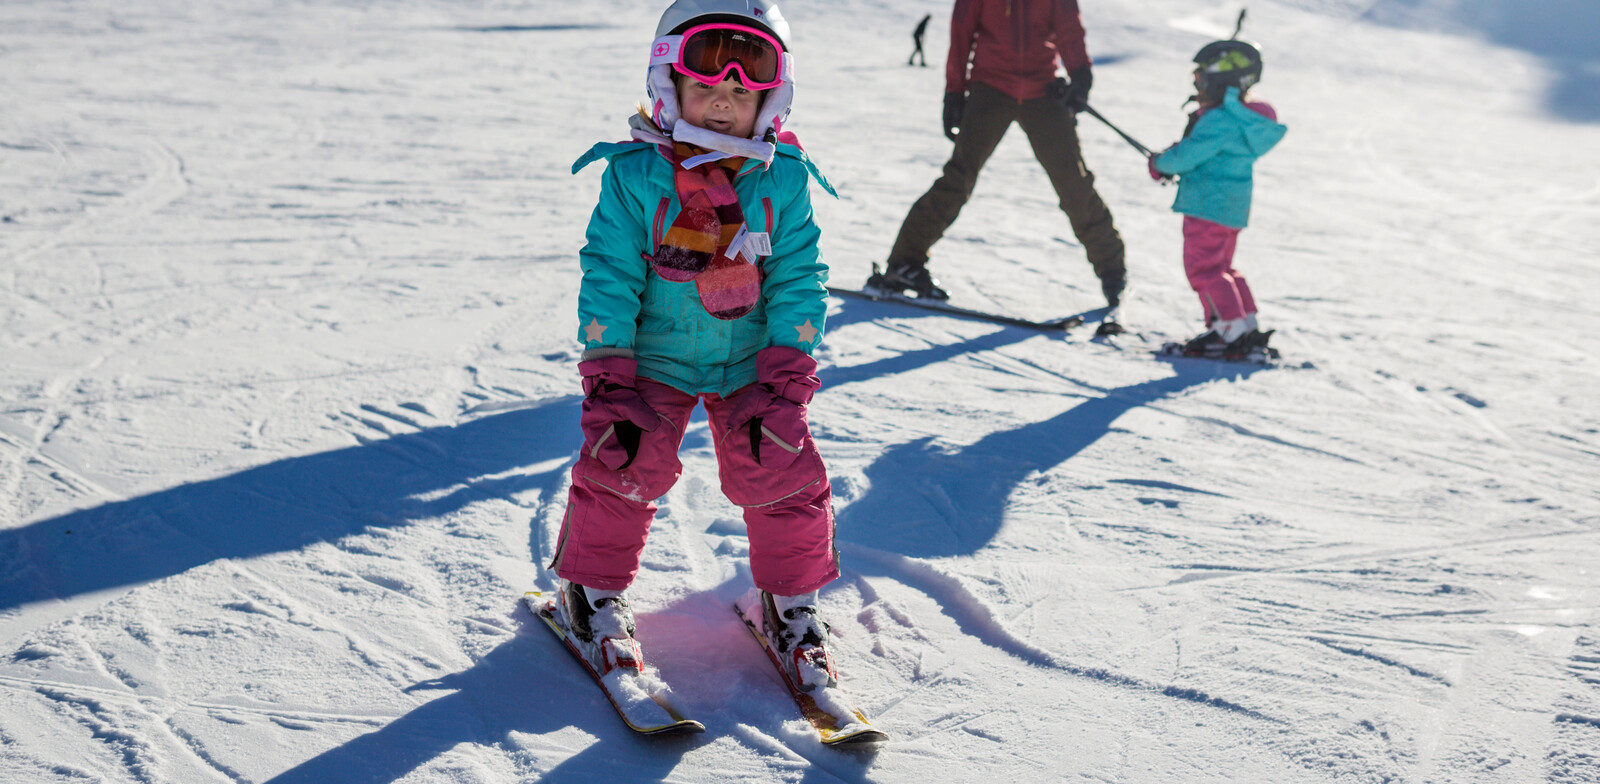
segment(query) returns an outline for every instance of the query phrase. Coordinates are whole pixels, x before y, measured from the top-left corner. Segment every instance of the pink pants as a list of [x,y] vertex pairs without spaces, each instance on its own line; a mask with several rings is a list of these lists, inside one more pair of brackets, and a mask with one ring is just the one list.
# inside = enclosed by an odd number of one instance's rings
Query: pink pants
[[1209,325],[1215,321],[1237,319],[1256,313],[1256,307],[1245,277],[1233,269],[1232,263],[1240,230],[1186,214],[1183,221],[1184,251],[1184,266],[1190,285],[1200,298],[1205,314],[1205,322]]
[[640,395],[662,418],[657,429],[642,435],[635,460],[621,471],[610,470],[592,456],[594,444],[586,444],[572,472],[572,484],[553,567],[559,576],[585,586],[607,590],[623,590],[634,581],[658,499],[674,485],[683,470],[678,454],[695,403],[704,401],[714,442],[723,493],[743,509],[750,549],[750,564],[755,586],[774,594],[791,596],[816,590],[839,576],[829,481],[820,455],[808,432],[800,455],[784,470],[773,470],[758,463],[752,453],[748,428],[730,429],[729,416],[743,391],[725,399],[715,395],[695,396],[641,377],[636,383]]

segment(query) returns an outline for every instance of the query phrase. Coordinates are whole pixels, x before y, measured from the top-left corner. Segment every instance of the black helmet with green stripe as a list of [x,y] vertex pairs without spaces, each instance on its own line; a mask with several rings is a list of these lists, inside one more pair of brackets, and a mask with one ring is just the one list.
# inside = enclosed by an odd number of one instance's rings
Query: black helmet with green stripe
[[1238,87],[1242,93],[1259,82],[1262,70],[1262,60],[1260,50],[1252,44],[1235,39],[1211,42],[1201,49],[1193,58],[1199,78],[1197,85],[1201,98],[1219,103],[1223,98],[1228,87]]

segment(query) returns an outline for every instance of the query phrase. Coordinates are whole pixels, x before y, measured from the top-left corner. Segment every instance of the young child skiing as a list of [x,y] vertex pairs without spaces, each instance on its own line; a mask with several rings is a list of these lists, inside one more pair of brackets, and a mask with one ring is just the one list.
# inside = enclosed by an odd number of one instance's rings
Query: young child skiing
[[1254,300],[1244,276],[1232,267],[1239,232],[1246,226],[1251,203],[1253,162],[1276,145],[1288,130],[1268,103],[1246,100],[1248,89],[1259,81],[1263,63],[1258,49],[1250,44],[1232,39],[1205,45],[1194,58],[1197,110],[1191,114],[1182,141],[1149,158],[1150,175],[1157,180],[1179,178],[1178,193],[1172,209],[1183,214],[1184,264],[1187,277],[1202,304],[1207,331],[1182,346],[1183,355],[1241,359],[1266,350],[1272,331],[1260,331]]
[[783,124],[794,96],[788,25],[772,0],[676,0],[659,19],[647,77],[651,106],[630,118],[632,142],[596,145],[574,164],[574,173],[602,157],[609,162],[580,256],[579,339],[585,347],[579,365],[586,397],[581,413],[582,445],[553,562],[560,583],[559,616],[598,673],[643,666],[626,592],[637,573],[658,498],[675,483],[683,469],[677,455],[695,405],[705,406],[724,494],[745,511],[752,571],[772,648],[783,653],[794,682],[809,690],[837,680],[826,626],[817,614],[817,590],[838,576],[830,484],[807,423],[807,405],[820,385],[811,353],[821,341],[825,321],[827,268],[821,259],[807,184],[812,177],[833,193]]

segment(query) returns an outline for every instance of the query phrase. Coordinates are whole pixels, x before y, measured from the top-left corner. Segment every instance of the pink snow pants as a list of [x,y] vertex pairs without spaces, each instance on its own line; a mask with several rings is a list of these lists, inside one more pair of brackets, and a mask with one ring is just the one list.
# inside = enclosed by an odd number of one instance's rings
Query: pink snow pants
[[715,395],[693,396],[661,383],[639,377],[636,389],[662,420],[656,430],[642,434],[635,460],[620,471],[609,469],[593,456],[595,444],[585,444],[572,473],[572,484],[553,567],[561,577],[586,586],[606,590],[623,590],[634,581],[658,499],[674,485],[683,470],[678,455],[692,411],[699,400],[704,402],[717,455],[722,491],[731,501],[742,508],[750,547],[750,565],[755,586],[777,595],[797,595],[819,589],[839,576],[829,480],[813,439],[807,433],[800,455],[782,471],[766,468],[753,457],[748,428],[730,429],[729,417],[744,390],[725,399]]
[[1240,230],[1185,214],[1183,222],[1184,250],[1184,266],[1190,285],[1200,298],[1207,326],[1218,320],[1238,319],[1256,313],[1256,307],[1245,277],[1233,269],[1232,263]]

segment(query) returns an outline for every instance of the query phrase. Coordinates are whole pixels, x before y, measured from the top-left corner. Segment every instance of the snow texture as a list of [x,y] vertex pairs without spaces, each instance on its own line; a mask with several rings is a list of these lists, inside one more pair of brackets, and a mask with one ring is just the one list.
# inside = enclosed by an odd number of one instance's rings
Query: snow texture
[[[853,299],[833,302],[811,420],[834,479],[843,577],[820,593],[848,693],[892,740],[868,749],[824,749],[729,606],[749,588],[743,523],[720,493],[705,419],[690,425],[681,482],[664,498],[632,597],[645,653],[705,735],[634,738],[580,668],[517,599],[555,586],[548,572],[577,440],[576,254],[601,178],[567,168],[592,142],[625,139],[660,2],[519,0],[10,1],[0,17],[0,782],[39,782],[1000,781],[1600,782],[1600,308],[1600,29],[1593,0],[1259,0],[1244,27],[1267,55],[1260,89],[1292,130],[1257,167],[1255,210],[1238,255],[1286,361],[1273,369],[1154,357],[1155,347],[1200,332],[1199,308],[1181,273],[1179,219],[1133,149],[1095,120],[1079,122],[1085,155],[1129,245],[1128,335],[1096,342],[1085,328],[1060,336]],[[888,0],[789,2],[800,79],[791,124],[842,195],[813,194],[835,285],[860,285],[950,151],[939,125],[947,5]],[[932,262],[957,304],[1043,319],[1095,309],[1099,289],[1021,132],[1012,129]],[[1189,0],[1083,0],[1099,112],[1157,150],[1180,135],[1192,53],[1233,28],[1239,5]],[[930,68],[906,67],[912,27],[928,12]]]

